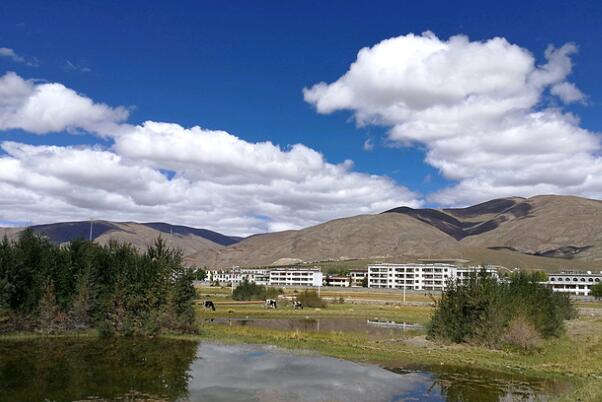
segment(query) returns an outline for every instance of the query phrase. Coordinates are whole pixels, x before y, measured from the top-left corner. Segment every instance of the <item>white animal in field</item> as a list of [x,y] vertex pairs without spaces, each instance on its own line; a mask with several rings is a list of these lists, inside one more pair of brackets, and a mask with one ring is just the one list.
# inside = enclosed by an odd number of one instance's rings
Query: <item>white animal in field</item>
[[277,301],[274,299],[266,299],[265,302],[265,306],[266,308],[270,308],[277,309]]

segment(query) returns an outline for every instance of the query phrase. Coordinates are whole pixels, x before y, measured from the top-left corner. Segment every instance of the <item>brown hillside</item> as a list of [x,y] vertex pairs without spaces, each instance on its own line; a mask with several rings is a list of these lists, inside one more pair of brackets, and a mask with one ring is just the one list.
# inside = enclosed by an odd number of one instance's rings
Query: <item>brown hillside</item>
[[[399,207],[378,215],[365,215],[334,220],[304,229],[251,236],[243,240],[200,229],[173,226],[161,223],[145,224],[131,223],[95,222],[95,240],[103,244],[111,239],[121,242],[129,242],[142,249],[149,245],[160,235],[172,246],[182,250],[187,263],[201,266],[225,268],[236,266],[261,266],[270,265],[277,261],[343,261],[351,259],[366,261],[410,261],[422,258],[465,258],[477,263],[491,263],[514,267],[554,270],[566,268],[602,270],[602,201],[569,196],[537,196],[528,199],[516,197],[493,200],[465,208],[431,209],[415,209]],[[87,236],[90,222],[70,222],[36,227],[56,242],[64,242],[71,238]],[[16,235],[21,229],[0,229],[0,234]]]

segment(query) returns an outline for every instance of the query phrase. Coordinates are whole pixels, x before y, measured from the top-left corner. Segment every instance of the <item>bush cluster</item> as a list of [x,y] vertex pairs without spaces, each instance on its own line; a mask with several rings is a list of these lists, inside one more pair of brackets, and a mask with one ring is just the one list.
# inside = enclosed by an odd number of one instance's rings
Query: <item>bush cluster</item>
[[304,307],[309,307],[322,308],[326,307],[326,303],[323,299],[319,297],[316,291],[312,290],[305,290],[296,296],[297,300],[301,302]]
[[497,348],[506,344],[526,349],[536,345],[529,343],[528,338],[535,342],[542,337],[558,336],[564,332],[564,320],[574,318],[577,312],[566,294],[557,293],[538,282],[539,277],[526,273],[518,273],[500,281],[483,272],[474,275],[464,284],[452,280],[448,282],[446,290],[436,305],[428,330],[428,338],[445,340],[458,343],[463,342],[475,343]]
[[196,329],[194,309],[195,290],[192,284],[194,272],[183,266],[181,252],[167,248],[164,241],[160,238],[142,254],[130,245],[113,243],[103,246],[79,239],[62,246],[53,244],[30,230],[25,230],[16,241],[9,241],[6,237],[0,244],[0,331],[36,330],[46,332],[56,332],[75,329],[96,328],[104,334],[141,335],[153,335],[163,331],[175,331],[190,332]]
[[263,300],[268,299],[276,299],[279,295],[283,294],[283,290],[281,288],[267,287],[250,282],[245,278],[234,290],[232,296],[233,299],[239,301]]

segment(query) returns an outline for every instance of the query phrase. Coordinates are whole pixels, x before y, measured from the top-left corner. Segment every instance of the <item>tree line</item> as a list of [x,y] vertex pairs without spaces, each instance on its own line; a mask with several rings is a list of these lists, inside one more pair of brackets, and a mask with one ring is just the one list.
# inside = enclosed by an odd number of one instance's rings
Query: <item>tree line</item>
[[130,245],[111,242],[105,246],[82,240],[75,240],[66,245],[57,245],[27,228],[14,242],[4,238],[0,243],[0,332],[29,331],[56,332],[94,328],[104,335],[141,335],[152,336],[166,331],[193,332],[197,329],[193,304],[196,294],[192,282],[198,273],[182,265],[182,252],[168,248],[160,237],[145,252],[140,252]]

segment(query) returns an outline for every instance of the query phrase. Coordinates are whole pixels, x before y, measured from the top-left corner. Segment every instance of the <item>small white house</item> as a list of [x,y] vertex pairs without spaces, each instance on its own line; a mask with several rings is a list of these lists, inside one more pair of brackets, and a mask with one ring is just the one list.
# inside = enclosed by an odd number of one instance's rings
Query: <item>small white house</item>
[[334,275],[327,275],[325,281],[326,286],[339,287],[350,287],[351,285],[351,278],[350,276]]

